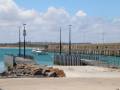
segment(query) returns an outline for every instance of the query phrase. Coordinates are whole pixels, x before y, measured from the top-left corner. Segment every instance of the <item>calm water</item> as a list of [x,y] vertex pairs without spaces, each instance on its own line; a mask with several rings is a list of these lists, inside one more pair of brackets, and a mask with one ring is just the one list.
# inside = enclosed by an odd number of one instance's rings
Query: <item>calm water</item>
[[[48,55],[39,55],[32,53],[32,49],[27,49],[26,52],[26,54],[31,55],[33,55],[36,62],[41,65],[49,65],[49,66],[53,65],[53,59],[52,59],[54,54],[52,53],[48,53]],[[5,69],[4,66],[4,56],[7,54],[11,54],[18,55],[18,49],[16,48],[2,48],[4,49],[0,49],[0,72],[1,72]],[[22,48],[22,52],[23,54],[23,50]]]
[[86,55],[82,54],[81,56],[85,59],[92,60],[97,60],[98,62],[98,60],[110,65],[116,66],[120,67],[120,57],[115,56],[111,56],[99,55]]

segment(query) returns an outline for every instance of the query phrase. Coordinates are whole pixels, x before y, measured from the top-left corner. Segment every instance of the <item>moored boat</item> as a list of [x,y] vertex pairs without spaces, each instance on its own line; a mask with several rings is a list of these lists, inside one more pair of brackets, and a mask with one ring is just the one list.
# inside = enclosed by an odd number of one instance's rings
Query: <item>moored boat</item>
[[33,49],[32,52],[39,55],[48,55],[48,52],[47,52],[43,49],[36,48],[38,49]]

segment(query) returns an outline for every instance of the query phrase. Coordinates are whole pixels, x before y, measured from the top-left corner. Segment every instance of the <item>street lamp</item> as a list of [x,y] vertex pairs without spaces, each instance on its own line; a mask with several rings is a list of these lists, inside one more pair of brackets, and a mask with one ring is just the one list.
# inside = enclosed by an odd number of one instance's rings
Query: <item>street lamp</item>
[[19,27],[19,58],[21,55],[21,32],[20,31],[21,27]]
[[61,37],[61,26],[60,28],[60,56],[61,54],[62,48]]
[[26,45],[25,44],[26,44],[25,40],[26,34],[26,29],[25,28],[26,24],[23,24],[24,29],[23,32],[24,42],[24,58],[26,57],[26,53],[25,50],[26,52],[25,48],[26,50]]
[[71,29],[72,25],[69,25],[69,55],[71,55]]

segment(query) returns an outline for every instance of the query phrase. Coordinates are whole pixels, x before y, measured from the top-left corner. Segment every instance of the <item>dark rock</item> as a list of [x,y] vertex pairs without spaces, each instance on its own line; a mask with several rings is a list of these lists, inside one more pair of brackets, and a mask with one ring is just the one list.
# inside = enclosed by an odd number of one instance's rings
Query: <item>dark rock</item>
[[41,70],[40,68],[35,70],[31,73],[34,75],[41,75],[42,73],[42,68]]
[[57,74],[54,72],[49,72],[47,76],[50,77],[57,77]]
[[43,69],[42,74],[46,76],[47,76],[47,74],[51,71],[47,69]]
[[2,76],[8,76],[8,73],[5,71],[0,74]]
[[58,78],[59,77],[65,77],[65,74],[63,70],[59,70],[58,68],[49,68],[50,70],[50,72],[55,72]]

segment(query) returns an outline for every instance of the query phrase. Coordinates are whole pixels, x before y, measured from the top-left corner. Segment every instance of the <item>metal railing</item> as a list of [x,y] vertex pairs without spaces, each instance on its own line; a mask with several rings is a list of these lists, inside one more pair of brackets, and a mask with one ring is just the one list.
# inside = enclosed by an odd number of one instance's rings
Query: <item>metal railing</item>
[[97,55],[83,54],[70,54],[72,55],[64,54],[59,55],[61,54],[55,54],[54,57],[54,64],[57,65],[64,65],[68,66],[66,65],[70,66],[68,65],[73,66],[87,65],[98,66],[113,67],[120,67],[120,57],[112,56]]

